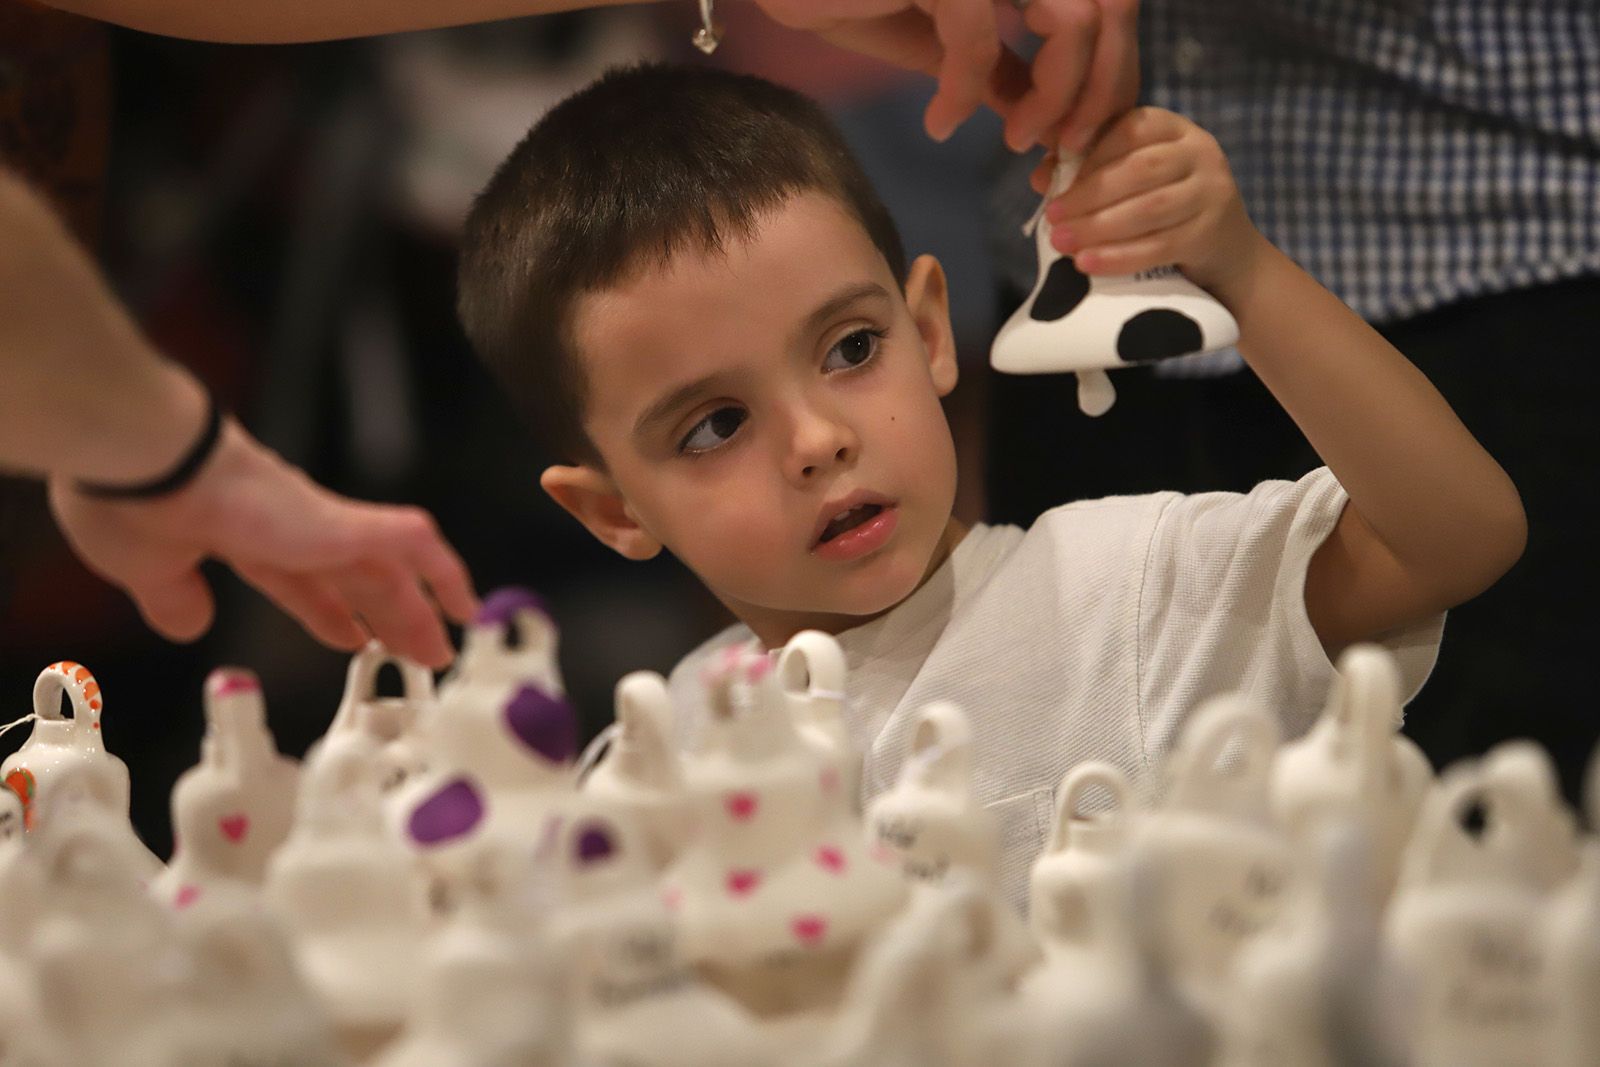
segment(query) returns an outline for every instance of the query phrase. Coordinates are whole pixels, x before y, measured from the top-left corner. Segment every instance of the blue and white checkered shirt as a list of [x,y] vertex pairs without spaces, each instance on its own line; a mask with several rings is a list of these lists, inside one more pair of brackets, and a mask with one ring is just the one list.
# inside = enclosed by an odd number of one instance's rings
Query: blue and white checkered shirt
[[1600,272],[1600,0],[1144,0],[1140,16],[1146,101],[1185,114],[1216,136],[1228,154],[1247,207],[1262,232],[1364,317],[1379,323],[1410,317],[1457,300]]

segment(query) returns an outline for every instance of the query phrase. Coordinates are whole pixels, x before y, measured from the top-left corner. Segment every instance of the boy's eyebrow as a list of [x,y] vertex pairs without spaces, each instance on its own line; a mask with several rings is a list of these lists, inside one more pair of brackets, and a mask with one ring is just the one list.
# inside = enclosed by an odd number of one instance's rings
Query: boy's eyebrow
[[[649,406],[636,420],[633,430],[634,437],[645,437],[655,424],[664,420],[680,407],[708,392],[726,373],[715,372],[679,386]],[[875,282],[862,282],[847,286],[826,300],[809,314],[797,332],[797,337],[802,337],[819,329],[831,318],[855,302],[870,297],[888,299],[889,293],[883,286]]]

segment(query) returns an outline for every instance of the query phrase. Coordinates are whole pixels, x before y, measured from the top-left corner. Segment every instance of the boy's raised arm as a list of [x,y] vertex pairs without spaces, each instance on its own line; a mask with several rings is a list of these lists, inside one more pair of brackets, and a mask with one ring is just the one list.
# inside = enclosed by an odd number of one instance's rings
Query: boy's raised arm
[[1071,189],[1048,209],[1055,243],[1089,273],[1127,273],[1173,262],[1224,302],[1239,322],[1243,357],[1294,420],[1349,495],[1349,506],[1310,564],[1305,593],[1308,616],[1329,652],[1459,604],[1492,585],[1520,556],[1526,541],[1526,521],[1519,495],[1505,472],[1482,448],[1423,374],[1373,329],[1264,238],[1251,224],[1220,148],[1205,131],[1173,113],[1141,108],[1120,120],[1094,148]]

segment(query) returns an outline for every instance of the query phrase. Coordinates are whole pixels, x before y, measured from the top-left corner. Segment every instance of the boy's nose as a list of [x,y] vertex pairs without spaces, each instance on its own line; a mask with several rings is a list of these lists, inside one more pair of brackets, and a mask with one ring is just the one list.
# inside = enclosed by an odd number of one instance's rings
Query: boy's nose
[[859,442],[853,431],[840,420],[813,413],[797,422],[790,462],[790,469],[797,482],[804,483],[831,469],[852,464],[855,460],[859,449]]
[[[833,455],[832,460],[834,464],[843,464],[848,462],[852,454],[852,450],[847,447],[839,447]],[[803,477],[808,478],[817,473],[824,467],[820,464],[811,464],[802,467],[801,472]]]

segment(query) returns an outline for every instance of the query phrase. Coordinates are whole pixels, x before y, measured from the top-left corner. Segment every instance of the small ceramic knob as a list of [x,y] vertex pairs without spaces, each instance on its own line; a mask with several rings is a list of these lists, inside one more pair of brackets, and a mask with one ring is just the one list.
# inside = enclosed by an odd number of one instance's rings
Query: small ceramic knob
[[[105,781],[114,787],[118,794],[110,799],[114,807],[126,812],[129,798],[128,770],[121,760],[105,750],[100,728],[104,697],[96,680],[86,667],[71,661],[60,661],[46,668],[37,678],[33,692],[34,719],[28,739],[0,764],[0,781],[22,801],[25,828],[35,828],[38,805],[49,791],[52,775],[60,768],[81,763],[95,763],[106,767]],[[61,709],[63,695],[70,700],[74,717],[64,719]]]

